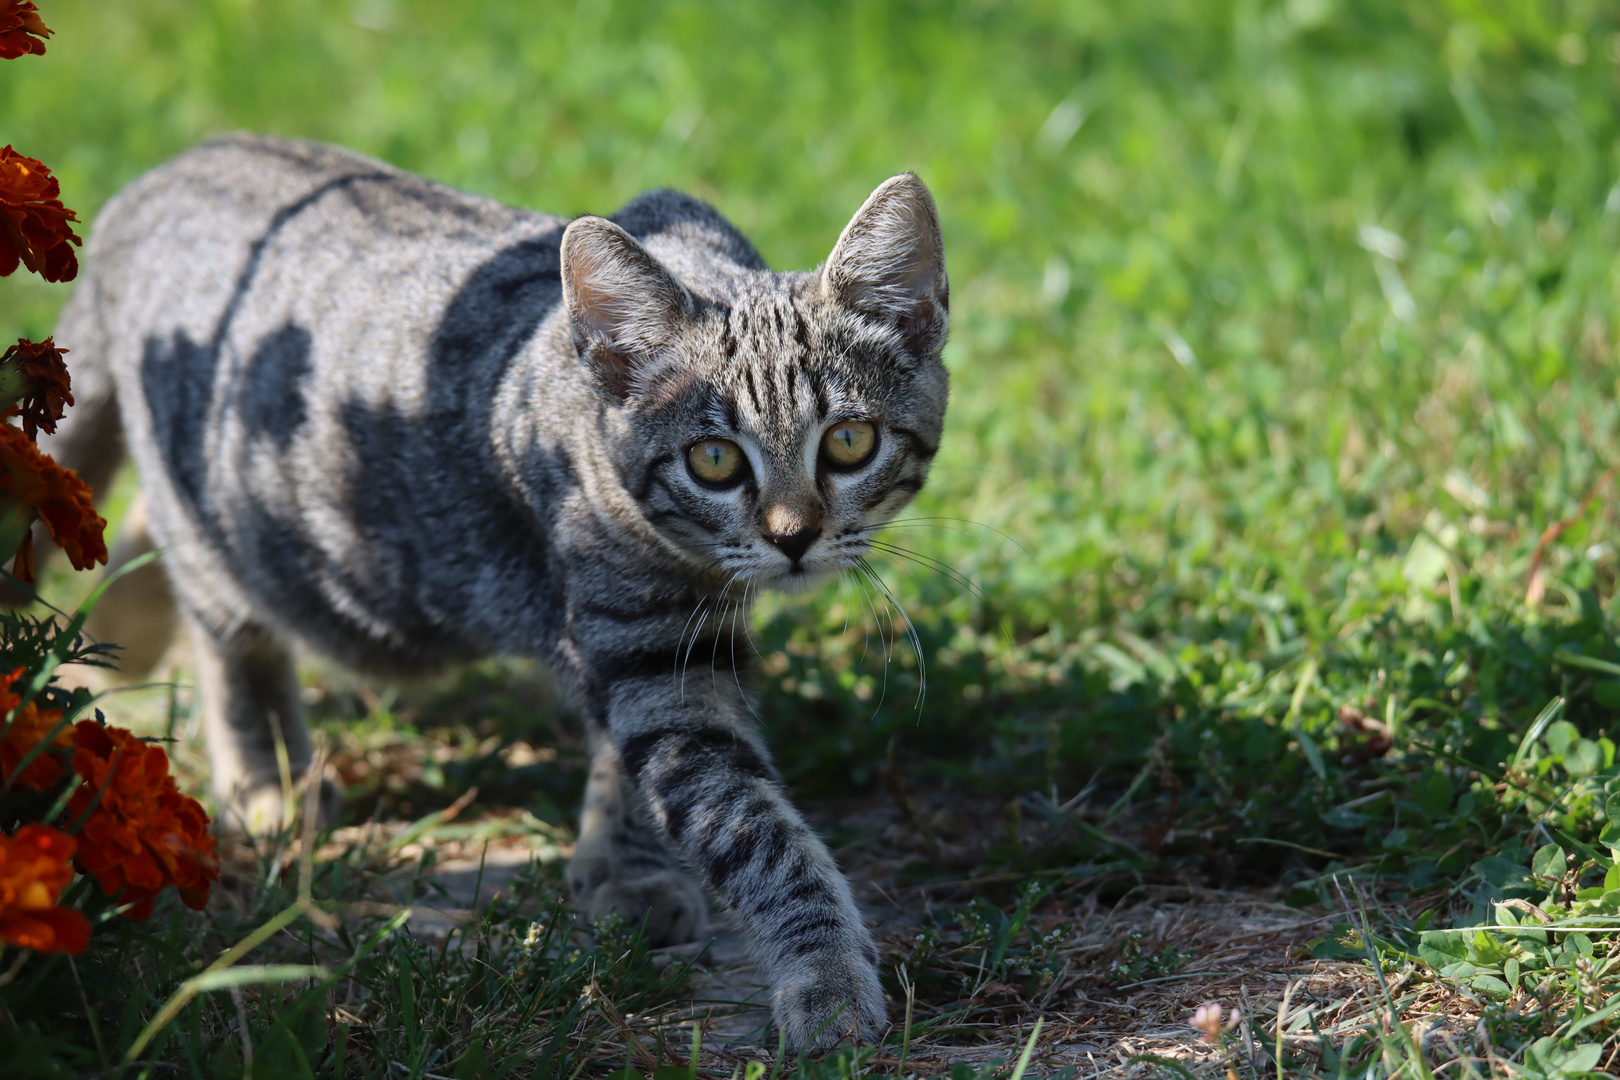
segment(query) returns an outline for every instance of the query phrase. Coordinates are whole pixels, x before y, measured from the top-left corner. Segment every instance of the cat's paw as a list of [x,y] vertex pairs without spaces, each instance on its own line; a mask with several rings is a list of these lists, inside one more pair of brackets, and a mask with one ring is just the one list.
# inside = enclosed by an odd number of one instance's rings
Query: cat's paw
[[592,886],[575,885],[575,907],[592,923],[614,912],[632,927],[643,927],[646,942],[654,948],[694,941],[703,933],[707,923],[707,906],[702,890],[694,880],[680,870],[672,869],[633,879],[608,878]]
[[[215,823],[220,831],[239,835],[266,836],[280,832],[296,821],[303,810],[304,802],[301,792],[295,787],[290,803],[282,786],[277,783],[259,785],[235,792],[223,802]],[[317,800],[317,825],[321,828],[336,826],[341,809],[341,795],[333,781],[322,779]]]
[[870,1043],[879,1041],[888,1023],[884,994],[875,965],[865,957],[872,947],[868,941],[838,956],[821,955],[804,964],[796,965],[773,986],[773,1016],[784,1034],[789,1051],[826,1049],[854,1039]]

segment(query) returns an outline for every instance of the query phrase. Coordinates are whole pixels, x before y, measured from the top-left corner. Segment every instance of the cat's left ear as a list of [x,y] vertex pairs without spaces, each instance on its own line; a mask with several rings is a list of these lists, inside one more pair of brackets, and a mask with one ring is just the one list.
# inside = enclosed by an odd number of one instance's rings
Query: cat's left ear
[[876,189],[846,227],[821,273],[822,288],[832,299],[864,315],[883,320],[898,329],[914,356],[934,356],[943,346],[948,325],[949,287],[945,268],[943,239],[936,205],[927,187],[914,174],[906,173],[889,179]]
[[622,404],[633,388],[657,367],[693,313],[693,298],[665,267],[620,227],[604,218],[586,216],[570,222],[562,238],[560,256],[563,294],[578,355],[595,387]]

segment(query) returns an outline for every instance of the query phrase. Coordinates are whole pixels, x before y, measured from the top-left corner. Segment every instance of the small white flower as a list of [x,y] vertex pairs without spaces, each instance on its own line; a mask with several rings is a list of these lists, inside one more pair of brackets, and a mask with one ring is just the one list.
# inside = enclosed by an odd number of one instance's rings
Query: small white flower
[[1190,1026],[1201,1032],[1200,1041],[1209,1044],[1215,1043],[1220,1035],[1235,1028],[1239,1021],[1240,1015],[1236,1008],[1231,1009],[1229,1014],[1223,1019],[1220,1002],[1213,1001],[1200,1006],[1188,1021]]

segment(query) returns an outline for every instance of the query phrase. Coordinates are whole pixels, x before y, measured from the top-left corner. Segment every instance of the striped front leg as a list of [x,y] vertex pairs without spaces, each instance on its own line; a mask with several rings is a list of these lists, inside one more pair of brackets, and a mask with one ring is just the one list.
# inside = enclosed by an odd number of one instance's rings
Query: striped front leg
[[774,1016],[793,1048],[827,1047],[855,1034],[874,1041],[885,1029],[886,1007],[876,968],[878,954],[845,880],[824,845],[790,803],[757,735],[744,720],[744,703],[728,669],[696,692],[690,682],[683,695],[664,673],[623,676],[607,688],[607,717],[625,781],[682,857],[743,921],[771,982]]

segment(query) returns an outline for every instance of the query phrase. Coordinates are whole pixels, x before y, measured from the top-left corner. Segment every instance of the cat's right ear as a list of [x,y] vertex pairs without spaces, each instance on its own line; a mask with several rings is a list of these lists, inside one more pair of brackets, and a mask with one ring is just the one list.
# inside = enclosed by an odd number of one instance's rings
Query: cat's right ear
[[621,228],[606,219],[588,216],[573,220],[562,235],[560,258],[564,301],[570,318],[574,343],[582,364],[597,389],[619,403],[660,364],[693,311],[691,294],[649,253]]
[[930,191],[916,175],[907,173],[891,178],[876,189],[845,228],[821,273],[822,290],[842,306],[895,327],[914,356],[933,356],[943,347],[948,323],[949,290],[939,216]]

